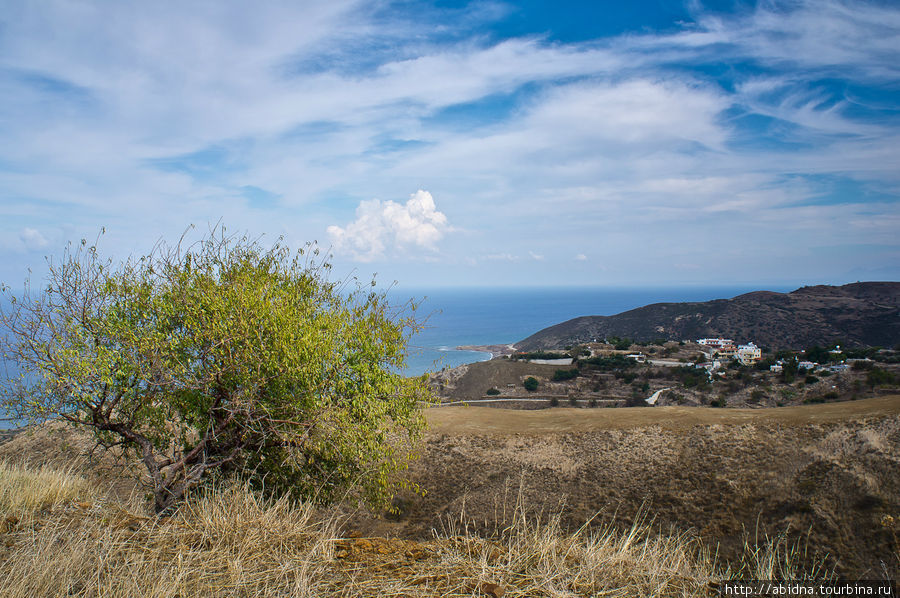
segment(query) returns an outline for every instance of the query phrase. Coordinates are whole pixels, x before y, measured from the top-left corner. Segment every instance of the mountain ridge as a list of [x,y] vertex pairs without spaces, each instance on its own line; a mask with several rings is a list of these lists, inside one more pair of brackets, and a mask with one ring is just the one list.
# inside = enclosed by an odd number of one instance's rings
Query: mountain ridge
[[557,349],[614,336],[627,337],[637,341],[664,340],[692,340],[705,337],[728,337],[740,342],[752,342],[773,349],[802,349],[810,346],[841,342],[849,345],[892,346],[900,343],[900,282],[874,281],[853,283],[840,286],[819,285],[802,287],[788,293],[761,290],[747,293],[728,299],[718,299],[702,302],[656,303],[609,316],[581,316],[543,329],[515,344],[517,350],[525,351]]

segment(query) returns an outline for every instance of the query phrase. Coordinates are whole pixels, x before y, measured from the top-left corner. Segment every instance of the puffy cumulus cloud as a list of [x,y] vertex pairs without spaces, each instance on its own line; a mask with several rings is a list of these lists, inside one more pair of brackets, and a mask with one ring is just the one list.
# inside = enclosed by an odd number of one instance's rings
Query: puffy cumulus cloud
[[25,227],[20,233],[19,237],[26,250],[32,251],[42,249],[47,247],[49,243],[47,239],[37,229]]
[[578,261],[585,261],[588,259],[586,255],[582,253],[580,253],[575,256],[575,260]]
[[370,200],[361,202],[356,211],[356,219],[343,228],[336,225],[328,226],[327,231],[336,252],[348,252],[358,261],[371,261],[383,256],[388,250],[401,250],[411,247],[416,247],[433,250],[448,229],[447,217],[437,209],[433,197],[428,191],[417,190],[404,205],[391,201]]

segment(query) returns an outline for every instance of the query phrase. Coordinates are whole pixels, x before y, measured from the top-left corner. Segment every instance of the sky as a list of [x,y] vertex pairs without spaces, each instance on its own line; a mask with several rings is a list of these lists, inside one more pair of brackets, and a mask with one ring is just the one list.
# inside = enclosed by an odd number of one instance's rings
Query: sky
[[858,280],[900,280],[900,2],[812,1],[606,1],[436,2],[356,0],[243,2],[223,0],[133,2],[0,0],[0,281],[18,287],[30,271],[40,280],[47,256],[59,256],[66,242],[101,237],[100,251],[117,259],[146,254],[159,239],[174,241],[192,224],[201,232],[215,225],[299,246],[310,240],[332,254],[336,273],[409,286],[623,286],[841,284]]

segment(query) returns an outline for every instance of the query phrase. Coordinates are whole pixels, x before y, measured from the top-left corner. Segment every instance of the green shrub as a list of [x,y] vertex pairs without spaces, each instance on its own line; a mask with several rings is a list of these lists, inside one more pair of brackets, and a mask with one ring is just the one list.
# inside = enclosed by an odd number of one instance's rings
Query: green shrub
[[637,362],[620,354],[615,354],[608,356],[597,356],[592,358],[580,360],[581,364],[587,366],[603,371],[622,371],[636,367]]
[[96,247],[84,241],[49,263],[48,282],[0,313],[0,352],[15,357],[24,378],[0,380],[7,413],[37,421],[54,415],[93,432],[98,445],[137,455],[149,482],[156,512],[167,510],[205,480],[238,469],[269,491],[325,502],[346,496],[349,490],[373,505],[387,504],[401,482],[392,474],[402,468],[412,441],[421,435],[425,423],[420,404],[432,400],[423,377],[403,377],[407,340],[418,325],[409,313],[397,312],[384,292],[327,280],[331,267],[313,247],[294,253],[279,239],[270,248],[247,236],[231,236],[221,226],[196,243],[158,244],[152,253],[120,264],[101,258]]
[[867,372],[866,383],[872,388],[880,386],[892,385],[896,383],[896,378],[894,374],[884,369],[878,367],[874,367]]
[[500,394],[500,390],[496,388],[491,388],[486,391],[486,395],[495,396]]
[[524,381],[523,385],[526,390],[530,392],[537,390],[539,386],[539,382],[536,378],[529,376]]
[[579,377],[579,372],[577,368],[573,368],[568,370],[561,369],[557,369],[554,374],[552,378],[553,381],[564,381],[573,379]]

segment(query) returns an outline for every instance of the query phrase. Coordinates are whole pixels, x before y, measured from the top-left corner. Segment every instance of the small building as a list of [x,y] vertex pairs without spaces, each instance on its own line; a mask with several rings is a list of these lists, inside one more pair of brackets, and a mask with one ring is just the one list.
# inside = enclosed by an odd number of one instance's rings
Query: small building
[[818,368],[818,364],[814,362],[806,361],[800,361],[798,364],[798,368],[804,369],[808,371],[812,371]]
[[770,372],[779,373],[783,371],[783,365],[781,364],[774,364],[769,367]]
[[732,339],[718,338],[705,338],[697,340],[697,344],[708,347],[716,349],[727,348],[734,348],[734,342]]
[[644,353],[634,353],[632,354],[628,354],[627,353],[626,358],[632,359],[640,363],[641,363],[645,362],[646,358],[643,354]]
[[722,357],[731,357],[735,354],[736,348],[733,339],[717,338],[703,338],[705,339],[700,339],[696,342],[700,345],[711,355],[717,354]]
[[744,365],[752,365],[761,359],[761,349],[751,342],[744,345],[740,345],[737,349],[735,357],[738,361]]

